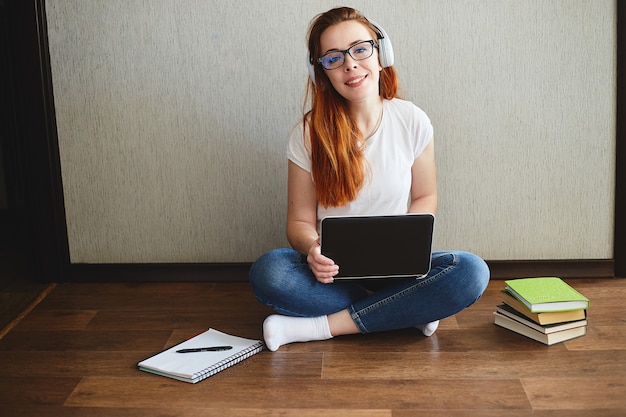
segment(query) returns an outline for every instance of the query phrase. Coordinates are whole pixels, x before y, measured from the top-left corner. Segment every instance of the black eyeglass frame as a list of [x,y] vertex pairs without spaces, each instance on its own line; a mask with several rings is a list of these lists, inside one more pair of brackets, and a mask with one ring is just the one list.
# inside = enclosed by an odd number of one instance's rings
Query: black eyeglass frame
[[[336,69],[342,66],[345,62],[345,55],[349,54],[352,59],[356,61],[364,60],[370,58],[373,54],[374,48],[378,48],[378,43],[374,40],[366,40],[353,45],[349,48],[345,50],[328,52],[317,59],[317,63],[321,65],[325,70],[331,70]],[[372,46],[371,53],[367,57],[359,58],[355,58],[350,51],[364,43],[368,43]],[[323,58],[330,54],[336,54],[341,52],[342,56],[341,63],[336,66],[332,68],[326,68],[323,63]]]

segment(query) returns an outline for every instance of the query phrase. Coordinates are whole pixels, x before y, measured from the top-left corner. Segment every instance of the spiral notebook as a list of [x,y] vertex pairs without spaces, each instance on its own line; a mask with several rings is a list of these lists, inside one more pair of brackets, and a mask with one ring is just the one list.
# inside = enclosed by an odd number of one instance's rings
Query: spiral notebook
[[196,383],[211,376],[256,354],[263,350],[264,346],[263,341],[244,338],[227,334],[213,329],[209,330],[165,350],[138,363],[139,370],[148,372],[190,383]]

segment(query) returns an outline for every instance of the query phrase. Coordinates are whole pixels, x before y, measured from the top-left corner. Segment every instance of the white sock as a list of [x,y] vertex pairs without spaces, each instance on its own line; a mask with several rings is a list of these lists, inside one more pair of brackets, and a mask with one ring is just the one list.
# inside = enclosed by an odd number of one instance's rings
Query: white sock
[[439,324],[439,320],[416,326],[417,328],[421,330],[424,335],[428,337],[433,335],[437,329]]
[[293,317],[278,315],[271,315],[265,319],[263,326],[263,332],[266,345],[270,351],[275,351],[282,345],[294,342],[302,342],[318,340],[326,340],[333,337],[330,331],[327,316],[323,316],[310,318],[300,317]]

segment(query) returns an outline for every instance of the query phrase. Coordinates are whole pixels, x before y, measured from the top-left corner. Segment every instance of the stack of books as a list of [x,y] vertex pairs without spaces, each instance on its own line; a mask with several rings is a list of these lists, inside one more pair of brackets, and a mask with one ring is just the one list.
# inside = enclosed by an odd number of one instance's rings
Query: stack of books
[[589,306],[589,300],[584,296],[558,277],[539,277],[518,279],[505,281],[507,287],[502,293],[502,303],[496,307],[494,324],[548,345],[562,342],[586,335],[587,329],[587,310]]

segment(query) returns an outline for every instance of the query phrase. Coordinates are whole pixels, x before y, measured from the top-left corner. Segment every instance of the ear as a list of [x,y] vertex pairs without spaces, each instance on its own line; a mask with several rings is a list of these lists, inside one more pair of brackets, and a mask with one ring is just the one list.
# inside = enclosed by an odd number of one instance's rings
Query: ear
[[311,62],[311,60],[309,52],[307,50],[306,57],[306,62],[309,74],[309,76],[313,83],[315,84],[315,71],[314,66]]

